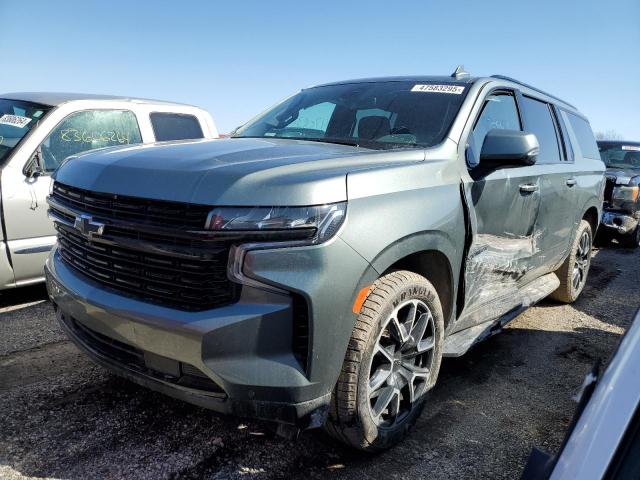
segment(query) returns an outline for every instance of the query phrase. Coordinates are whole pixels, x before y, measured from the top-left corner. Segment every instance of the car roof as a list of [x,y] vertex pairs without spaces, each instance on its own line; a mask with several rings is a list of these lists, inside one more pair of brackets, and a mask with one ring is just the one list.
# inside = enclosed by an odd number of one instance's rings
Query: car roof
[[430,76],[418,75],[416,76],[398,76],[376,77],[356,79],[332,82],[318,85],[316,86],[324,86],[359,83],[372,83],[395,82],[402,82],[406,81],[411,82],[431,82],[465,84],[470,84],[477,80],[477,77],[465,77],[457,79],[450,76]]
[[528,89],[548,98],[545,100],[558,104],[571,111],[582,115],[574,106],[564,100],[530,85],[510,77],[499,75],[495,75],[488,77],[475,77],[466,75],[457,77],[452,75],[442,76],[415,75],[411,76],[395,76],[364,78],[333,82],[317,85],[320,87],[347,84],[362,83],[405,82],[428,83],[467,85],[471,85],[477,82],[499,81],[510,84],[514,87]]
[[612,140],[597,140],[598,145],[599,144],[616,145],[621,145],[640,146],[640,141],[634,141]]
[[57,92],[14,92],[10,93],[0,94],[0,98],[25,101],[51,106],[58,106],[65,103],[73,101],[90,100],[99,100],[127,102],[142,104],[155,104],[170,105],[191,106],[185,104],[149,99],[120,96],[74,93]]

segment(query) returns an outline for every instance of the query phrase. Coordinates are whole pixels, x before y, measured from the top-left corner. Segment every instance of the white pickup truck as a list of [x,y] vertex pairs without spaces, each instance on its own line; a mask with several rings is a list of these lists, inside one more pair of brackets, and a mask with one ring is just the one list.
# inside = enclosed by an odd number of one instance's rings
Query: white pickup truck
[[121,97],[59,93],[0,93],[0,189],[1,193],[0,216],[1,223],[0,242],[0,290],[44,281],[44,262],[56,239],[52,222],[47,217],[46,197],[51,184],[50,175],[66,157],[98,148],[162,141],[213,138],[218,138],[216,127],[209,113],[197,107],[168,102]]

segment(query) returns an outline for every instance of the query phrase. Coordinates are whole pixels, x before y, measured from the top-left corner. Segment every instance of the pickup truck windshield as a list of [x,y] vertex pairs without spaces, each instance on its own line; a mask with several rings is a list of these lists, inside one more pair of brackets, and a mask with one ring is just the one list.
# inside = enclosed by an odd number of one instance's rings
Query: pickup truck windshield
[[43,105],[22,101],[6,99],[0,99],[0,164],[7,158],[29,131],[37,126],[38,122],[51,108]]
[[427,82],[387,81],[383,82],[366,82],[321,86],[303,90],[284,101],[236,131],[231,137],[283,138],[343,144],[379,149],[417,147],[429,147],[439,143],[445,138],[469,88],[463,84],[449,82],[439,85]]
[[623,143],[619,142],[613,143],[608,143],[598,142],[601,157],[606,166],[610,168],[640,169],[640,143]]

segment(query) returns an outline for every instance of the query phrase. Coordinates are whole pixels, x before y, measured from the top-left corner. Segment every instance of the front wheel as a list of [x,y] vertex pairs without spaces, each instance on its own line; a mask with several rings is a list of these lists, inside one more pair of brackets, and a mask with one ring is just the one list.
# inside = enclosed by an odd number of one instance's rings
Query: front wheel
[[586,220],[582,220],[578,227],[571,249],[570,254],[562,265],[556,272],[560,281],[560,286],[551,294],[551,298],[564,303],[572,303],[578,298],[586,283],[590,266],[592,249],[593,238],[591,226]]
[[383,276],[375,282],[361,309],[351,336],[340,376],[334,390],[326,431],[346,444],[365,451],[380,451],[395,445],[403,438],[418,418],[423,408],[427,393],[435,384],[441,363],[444,332],[443,312],[436,290],[426,278],[408,271],[397,271]]

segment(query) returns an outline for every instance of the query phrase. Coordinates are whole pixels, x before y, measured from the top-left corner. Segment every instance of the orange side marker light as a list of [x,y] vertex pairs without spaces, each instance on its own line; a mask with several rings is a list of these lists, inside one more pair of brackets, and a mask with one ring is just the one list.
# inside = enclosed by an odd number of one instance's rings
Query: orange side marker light
[[359,314],[363,304],[365,301],[371,290],[371,284],[361,289],[358,294],[355,300],[353,305],[352,310],[354,314]]

